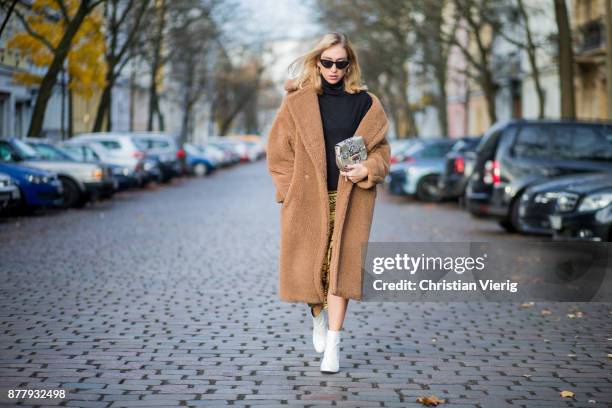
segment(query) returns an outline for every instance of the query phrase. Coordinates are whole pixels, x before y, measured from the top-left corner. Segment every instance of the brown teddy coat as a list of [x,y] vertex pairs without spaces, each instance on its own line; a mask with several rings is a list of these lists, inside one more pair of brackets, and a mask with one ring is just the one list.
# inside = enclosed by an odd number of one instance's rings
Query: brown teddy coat
[[[292,79],[285,82],[285,94],[268,135],[267,148],[267,166],[275,187],[275,202],[281,203],[280,216],[279,295],[281,300],[289,302],[322,303],[324,295],[322,281],[322,268],[327,249],[327,237],[329,225],[329,205],[327,193],[325,143],[317,95],[312,84],[298,90]],[[382,105],[375,95],[369,92],[373,103],[361,121],[355,133],[364,137],[368,156],[363,163],[369,171],[367,178],[355,183],[341,175],[338,182],[334,225],[332,255],[329,272],[329,293],[349,299],[361,300],[362,294],[362,244],[368,242],[377,191],[377,185],[383,181],[389,170],[390,147],[386,137],[389,123]]]

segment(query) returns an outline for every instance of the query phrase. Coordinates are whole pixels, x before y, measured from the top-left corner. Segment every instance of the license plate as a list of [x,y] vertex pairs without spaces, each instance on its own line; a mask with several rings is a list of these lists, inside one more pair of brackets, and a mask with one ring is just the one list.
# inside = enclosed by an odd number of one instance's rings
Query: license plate
[[552,228],[556,230],[560,230],[562,227],[562,221],[561,216],[557,215],[550,215],[549,218],[551,225]]

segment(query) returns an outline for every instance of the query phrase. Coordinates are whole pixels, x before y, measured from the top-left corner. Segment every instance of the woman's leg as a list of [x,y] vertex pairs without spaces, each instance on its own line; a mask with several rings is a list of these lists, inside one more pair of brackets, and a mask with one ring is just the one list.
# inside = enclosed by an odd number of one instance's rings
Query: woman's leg
[[327,296],[328,312],[328,321],[329,329],[332,330],[337,331],[342,329],[343,323],[345,317],[348,301],[348,299],[338,296],[334,295],[329,292]]

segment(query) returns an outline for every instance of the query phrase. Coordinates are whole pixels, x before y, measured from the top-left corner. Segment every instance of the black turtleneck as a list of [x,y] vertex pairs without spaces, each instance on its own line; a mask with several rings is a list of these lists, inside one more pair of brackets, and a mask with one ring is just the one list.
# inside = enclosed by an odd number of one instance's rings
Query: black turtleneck
[[327,185],[328,191],[337,190],[338,181],[340,173],[335,161],[335,152],[334,148],[335,144],[353,136],[359,125],[361,120],[372,104],[372,99],[365,90],[354,94],[347,93],[344,89],[344,77],[334,85],[330,83],[320,74],[323,89],[323,93],[318,98],[324,134],[327,164]]

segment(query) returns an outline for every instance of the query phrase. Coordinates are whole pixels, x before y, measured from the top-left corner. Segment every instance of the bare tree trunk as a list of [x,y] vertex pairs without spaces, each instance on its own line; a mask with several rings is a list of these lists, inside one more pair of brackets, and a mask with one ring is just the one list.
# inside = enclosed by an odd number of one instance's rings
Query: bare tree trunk
[[108,132],[112,131],[112,118],[113,120],[112,111],[112,103],[113,97],[112,86],[109,90],[107,106],[107,116],[106,131]]
[[561,117],[565,119],[575,119],[574,69],[573,66],[574,61],[569,20],[566,5],[564,0],[554,0],[555,8],[555,13],[558,29],[559,68],[559,72],[561,93]]
[[132,66],[130,77],[130,100],[129,123],[129,130],[134,131],[135,108],[136,85],[135,84],[135,70]]
[[442,69],[435,69],[437,86],[439,94],[436,98],[435,102],[436,106],[438,122],[442,136],[449,136],[448,119],[448,106],[447,102],[446,79],[446,66]]
[[[102,131],[103,126],[105,117],[110,108],[111,89],[113,81],[110,77],[112,76],[111,71],[112,67],[109,67],[106,78],[106,84],[101,96],[98,107],[96,116],[92,130],[94,132],[98,132]],[[110,121],[106,123],[109,128],[108,124]]]
[[606,55],[606,59],[607,97],[607,118],[612,120],[612,0],[605,0],[605,14],[606,36],[607,51]]
[[28,132],[28,137],[40,137],[42,132],[43,123],[47,105],[57,81],[57,77],[70,50],[72,40],[78,31],[82,23],[89,12],[89,0],[82,0],[74,16],[70,21],[54,53],[52,61],[43,78],[39,88],[38,93],[32,115],[30,125]]
[[540,78],[540,73],[536,58],[536,54],[537,48],[534,43],[532,34],[529,23],[530,21],[529,16],[524,5],[523,0],[518,0],[518,10],[525,25],[526,41],[527,39],[526,49],[530,65],[532,71],[533,79],[538,99],[538,118],[542,119],[544,116],[545,102],[544,98],[545,98],[543,89]]
[[73,125],[74,121],[73,104],[73,95],[72,91],[69,87],[68,90],[68,138],[72,138],[74,135],[74,129]]
[[[166,4],[164,0],[161,0],[160,3],[158,13],[159,13],[156,30],[153,53],[153,59],[151,69],[151,75],[149,87],[149,114],[147,128],[148,131],[153,130],[153,117],[157,112],[159,115],[159,105],[157,91],[157,75],[161,67],[161,52],[163,37],[163,33],[165,24]],[[160,125],[160,131],[163,126],[163,118],[158,118]]]

